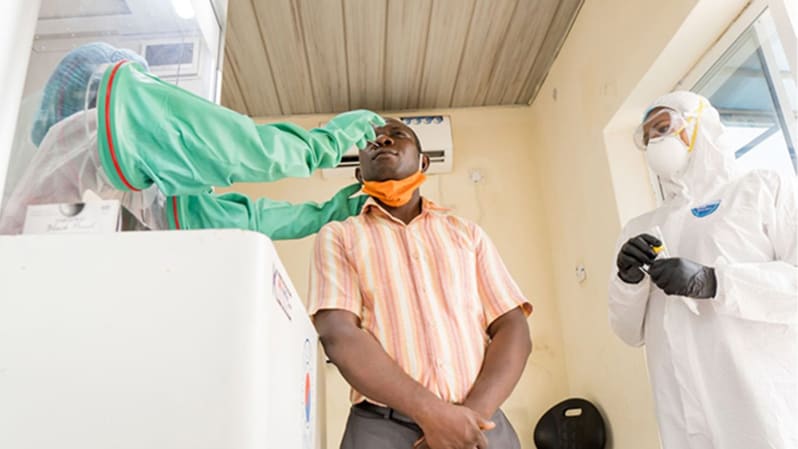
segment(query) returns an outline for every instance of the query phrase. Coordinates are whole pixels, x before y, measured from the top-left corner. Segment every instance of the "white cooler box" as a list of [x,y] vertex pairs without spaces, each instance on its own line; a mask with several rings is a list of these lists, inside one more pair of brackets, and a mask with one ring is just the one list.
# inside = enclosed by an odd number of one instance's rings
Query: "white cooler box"
[[122,233],[106,235],[34,236],[0,236],[0,449],[260,449],[271,448],[312,449],[320,446],[317,423],[317,334],[269,239],[257,233],[230,230],[216,231]]

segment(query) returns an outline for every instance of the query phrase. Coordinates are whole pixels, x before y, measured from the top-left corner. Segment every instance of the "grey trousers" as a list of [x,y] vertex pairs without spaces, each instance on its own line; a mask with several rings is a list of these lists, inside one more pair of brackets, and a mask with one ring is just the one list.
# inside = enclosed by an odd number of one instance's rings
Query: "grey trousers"
[[[414,443],[423,435],[420,427],[403,417],[396,418],[354,406],[350,410],[350,412],[340,449],[412,449]],[[498,410],[490,419],[496,424],[495,428],[485,433],[488,440],[490,449],[520,449],[520,442],[516,433],[502,411]]]

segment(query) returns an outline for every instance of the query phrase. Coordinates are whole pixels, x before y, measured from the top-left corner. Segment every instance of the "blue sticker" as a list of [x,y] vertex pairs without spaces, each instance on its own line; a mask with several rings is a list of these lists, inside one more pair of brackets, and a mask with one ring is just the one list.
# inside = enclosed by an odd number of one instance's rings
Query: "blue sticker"
[[718,209],[721,202],[720,200],[710,203],[691,209],[692,214],[696,217],[703,218],[714,213]]

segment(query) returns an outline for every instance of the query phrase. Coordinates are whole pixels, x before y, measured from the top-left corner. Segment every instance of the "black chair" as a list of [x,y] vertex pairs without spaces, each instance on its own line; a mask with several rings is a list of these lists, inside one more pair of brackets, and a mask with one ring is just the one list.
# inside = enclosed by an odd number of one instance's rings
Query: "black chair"
[[579,398],[572,398],[563,401],[551,408],[541,417],[534,430],[534,441],[537,449],[604,449],[606,442],[606,431],[604,421],[598,409],[589,401]]

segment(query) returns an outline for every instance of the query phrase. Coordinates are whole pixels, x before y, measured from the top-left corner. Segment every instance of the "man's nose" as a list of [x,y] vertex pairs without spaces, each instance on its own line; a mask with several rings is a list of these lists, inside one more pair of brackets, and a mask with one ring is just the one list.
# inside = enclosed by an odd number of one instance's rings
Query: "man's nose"
[[389,146],[393,144],[394,142],[390,137],[384,134],[380,134],[376,136],[376,142],[381,146]]

